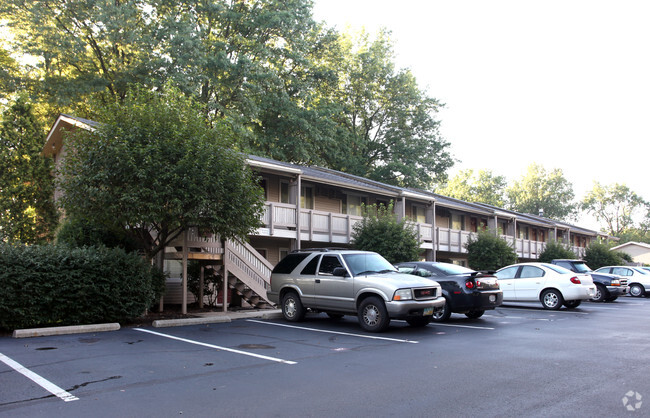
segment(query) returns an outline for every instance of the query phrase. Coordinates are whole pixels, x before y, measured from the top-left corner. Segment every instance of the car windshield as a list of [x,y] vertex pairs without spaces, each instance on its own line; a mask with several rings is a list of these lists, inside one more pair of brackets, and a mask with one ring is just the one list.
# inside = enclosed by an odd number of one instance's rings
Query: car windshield
[[462,266],[446,263],[440,263],[433,266],[438,269],[447,275],[458,275],[470,273],[474,273],[475,271],[471,269]]
[[380,255],[375,253],[359,253],[355,254],[344,254],[343,257],[353,276],[376,273],[391,272],[397,271],[396,268]]

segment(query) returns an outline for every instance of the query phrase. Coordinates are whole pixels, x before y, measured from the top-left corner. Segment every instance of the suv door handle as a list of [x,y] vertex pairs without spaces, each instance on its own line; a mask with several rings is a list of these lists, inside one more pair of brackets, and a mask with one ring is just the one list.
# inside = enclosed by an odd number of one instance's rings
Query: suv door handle
[[320,279],[316,279],[315,281],[316,283],[320,283]]

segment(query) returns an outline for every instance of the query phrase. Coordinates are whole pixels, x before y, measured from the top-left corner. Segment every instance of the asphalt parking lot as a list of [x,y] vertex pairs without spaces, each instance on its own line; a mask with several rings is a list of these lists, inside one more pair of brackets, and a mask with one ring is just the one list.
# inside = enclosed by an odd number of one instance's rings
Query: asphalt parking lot
[[393,321],[387,333],[373,334],[363,332],[353,316],[334,321],[323,315],[310,315],[305,322],[295,324],[279,319],[242,319],[227,323],[169,328],[125,328],[112,332],[17,339],[0,337],[0,415],[5,416],[251,416],[553,416],[650,416],[650,379],[647,366],[650,360],[650,299],[627,298],[606,304],[584,303],[576,310],[545,311],[536,304],[506,304],[474,321],[454,314],[450,322],[415,329],[400,321]]

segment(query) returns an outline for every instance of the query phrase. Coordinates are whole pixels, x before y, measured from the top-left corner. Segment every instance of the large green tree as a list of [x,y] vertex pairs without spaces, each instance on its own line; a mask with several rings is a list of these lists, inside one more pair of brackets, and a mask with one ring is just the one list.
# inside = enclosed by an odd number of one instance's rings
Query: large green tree
[[102,122],[94,131],[80,130],[66,138],[68,153],[63,163],[61,187],[64,192],[62,202],[67,216],[78,219],[90,220],[93,224],[121,227],[139,241],[147,256],[152,258],[188,227],[198,227],[219,234],[223,239],[244,238],[259,225],[262,207],[262,192],[251,172],[245,165],[242,157],[234,148],[232,133],[227,127],[220,125],[209,127],[200,115],[200,110],[175,89],[170,87],[163,94],[142,90],[127,94],[122,102],[100,107],[96,118]]
[[332,150],[326,157],[329,165],[333,168],[393,184],[411,187],[430,188],[434,182],[445,182],[447,169],[455,163],[448,150],[449,144],[439,134],[439,122],[434,116],[443,105],[418,87],[415,77],[409,70],[395,68],[392,46],[388,32],[383,30],[374,38],[363,32],[356,37],[350,34],[342,34],[339,42],[343,57],[332,64],[337,73],[340,86],[336,92],[336,101],[344,106],[337,117],[338,124],[343,128],[336,150]]
[[[637,224],[636,216],[641,214],[644,209],[647,213],[649,204],[637,194],[624,184],[601,185],[599,182],[594,182],[593,188],[585,197],[582,202],[582,209],[595,216],[595,217],[609,234],[618,236],[634,228]],[[646,224],[642,223],[640,225],[644,226]]]
[[557,220],[571,220],[576,214],[573,187],[571,183],[565,178],[561,169],[555,169],[548,171],[541,165],[534,163],[527,168],[526,173],[506,190],[509,208],[519,212],[537,215],[543,209],[543,216]]
[[477,170],[469,169],[461,171],[448,181],[445,187],[436,189],[436,193],[462,200],[470,202],[483,203],[495,206],[502,207],[505,205],[505,191],[507,184],[505,176],[495,175],[489,170]]
[[51,161],[40,155],[44,139],[44,131],[33,115],[31,106],[24,98],[20,98],[4,112],[0,132],[0,241],[8,242],[39,243],[46,242],[52,238],[58,217],[53,200],[54,182],[52,176]]

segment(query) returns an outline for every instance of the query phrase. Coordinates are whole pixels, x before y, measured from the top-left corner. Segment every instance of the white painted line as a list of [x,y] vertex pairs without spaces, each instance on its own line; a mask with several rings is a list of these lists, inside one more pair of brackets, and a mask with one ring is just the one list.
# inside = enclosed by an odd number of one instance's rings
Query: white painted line
[[6,356],[0,353],[0,361],[4,362],[7,365],[31,380],[62,400],[66,402],[79,400],[80,399],[37,374],[28,369]]
[[152,334],[163,337],[188,343],[206,347],[215,349],[234,353],[258,358],[271,361],[287,364],[297,364],[297,362],[266,356],[234,349],[201,342],[178,337],[153,331],[139,328],[134,328],[134,330]]
[[483,317],[487,317],[501,319],[526,319],[525,317],[509,316],[511,315],[504,316],[494,315],[484,314]]
[[343,335],[364,338],[397,342],[408,343],[420,343],[417,341],[384,337],[369,335],[348,333],[344,332],[333,331],[304,327],[268,322],[249,319],[248,322],[253,322],[268,325],[290,328],[305,330],[324,333]]
[[548,310],[540,308],[541,309],[512,307],[500,305],[497,309],[509,309],[523,311],[530,311],[542,313],[542,312],[547,313],[551,313],[576,314],[589,315],[589,312],[581,312],[573,310]]
[[431,325],[435,326],[433,327],[438,326],[457,327],[475,329],[492,330],[496,329],[492,327],[487,327],[473,326],[465,325],[449,324],[437,323],[431,323]]

